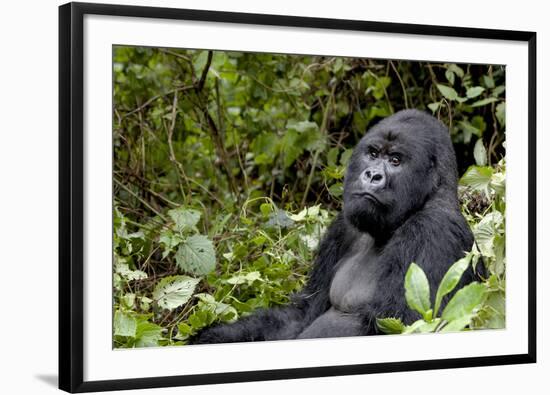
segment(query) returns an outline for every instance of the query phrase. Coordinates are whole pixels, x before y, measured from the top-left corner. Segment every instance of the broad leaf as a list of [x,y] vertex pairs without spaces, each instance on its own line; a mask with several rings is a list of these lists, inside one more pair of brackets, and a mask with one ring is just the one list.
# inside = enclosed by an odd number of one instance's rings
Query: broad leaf
[[115,266],[115,272],[117,273],[129,281],[136,280],[141,280],[147,278],[147,273],[144,272],[139,270],[132,270],[130,269],[128,264],[122,263],[117,263]]
[[174,233],[171,229],[166,229],[161,232],[159,238],[159,242],[164,245],[164,250],[162,256],[163,259],[171,253],[174,248],[178,246],[181,241],[183,241],[182,235]]
[[462,69],[462,68],[455,64],[448,64],[447,67],[447,69],[451,71],[459,77],[462,78],[464,77],[464,72]]
[[202,293],[195,296],[200,299],[199,306],[202,310],[207,310],[213,313],[220,319],[226,322],[235,320],[238,316],[237,310],[232,306],[228,304],[215,300],[213,296],[209,294]]
[[244,284],[251,285],[255,281],[263,281],[260,272],[256,271],[254,271],[244,274],[238,274],[233,276],[225,281],[229,284],[236,285]]
[[475,86],[468,89],[467,88],[466,96],[469,98],[473,98],[478,96],[482,93],[484,92],[485,88],[479,86]]
[[486,287],[483,283],[473,282],[458,291],[449,302],[443,311],[441,318],[449,322],[474,314],[477,307],[482,303],[485,296]]
[[161,308],[163,308],[171,310],[180,306],[188,302],[191,297],[192,296],[196,286],[200,280],[191,277],[179,275],[181,276],[169,276],[162,279],[156,286],[153,292],[153,298]]
[[131,337],[135,337],[136,333],[137,326],[137,322],[135,318],[128,314],[117,310],[114,315],[114,335],[119,336]]
[[461,185],[469,186],[476,190],[482,191],[489,197],[489,185],[490,185],[493,173],[492,167],[470,166],[460,180]]
[[[430,110],[434,113],[438,110],[441,105],[441,103],[439,102],[432,102],[434,103],[430,103],[427,105]],[[455,75],[451,73],[453,76]]]
[[506,116],[506,106],[505,102],[500,102],[496,107],[495,115],[499,123],[502,127],[505,126]]
[[500,212],[495,211],[485,215],[479,223],[474,226],[473,232],[480,251],[485,257],[495,257],[494,242],[495,236],[499,235],[499,229],[503,226],[504,218]]
[[147,321],[140,321],[138,324],[136,334],[136,347],[154,347],[159,345],[159,342],[162,338],[162,327]]
[[440,332],[456,332],[461,331],[467,326],[470,324],[472,319],[473,315],[466,315],[449,322],[442,328]]
[[192,273],[196,275],[205,275],[211,272],[215,268],[216,260],[214,248],[212,242],[206,237],[202,235],[193,235],[184,240],[179,246],[175,255],[176,263],[181,270]]
[[475,107],[483,106],[497,101],[499,100],[493,97],[491,97],[489,98],[483,99],[475,102],[470,106]]
[[434,311],[434,315],[437,316],[441,302],[444,296],[452,292],[458,283],[464,272],[468,267],[471,261],[472,256],[473,255],[469,254],[464,257],[453,264],[448,270],[444,276],[438,288],[436,295]]
[[458,95],[456,91],[451,87],[446,86],[441,84],[437,84],[437,87],[443,96],[448,99],[452,101],[457,99]]
[[482,138],[478,138],[474,147],[473,155],[477,165],[480,166],[486,166],[487,164],[487,152],[484,146]]
[[196,225],[200,219],[201,213],[197,211],[192,209],[188,209],[183,206],[173,209],[168,211],[168,214],[172,219],[175,222],[174,229],[181,232],[185,231],[196,230]]
[[412,262],[405,276],[405,294],[406,300],[410,308],[420,313],[427,320],[432,319],[427,317],[430,309],[430,290],[427,278],[423,270],[419,266]]
[[402,333],[405,327],[401,320],[397,318],[384,318],[380,319],[376,319],[377,326],[381,332],[388,334],[398,334]]
[[404,329],[403,334],[420,333],[427,333],[434,332],[439,325],[440,325],[441,321],[440,319],[434,319],[433,321],[427,322],[423,320],[419,320]]

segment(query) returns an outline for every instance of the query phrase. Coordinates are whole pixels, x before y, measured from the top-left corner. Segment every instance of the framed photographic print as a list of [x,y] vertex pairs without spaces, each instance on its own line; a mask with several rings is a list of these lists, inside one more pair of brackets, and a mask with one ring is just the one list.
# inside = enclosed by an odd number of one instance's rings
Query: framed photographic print
[[535,268],[536,246],[535,156],[536,34],[527,32],[98,4],[70,3],[60,7],[59,57],[60,103],[60,279],[59,380],[61,390],[81,392],[524,363],[536,362]]

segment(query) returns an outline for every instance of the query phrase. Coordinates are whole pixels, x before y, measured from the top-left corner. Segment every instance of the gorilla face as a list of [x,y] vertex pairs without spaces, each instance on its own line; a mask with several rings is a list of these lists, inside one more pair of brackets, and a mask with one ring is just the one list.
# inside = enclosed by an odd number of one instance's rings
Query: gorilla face
[[344,213],[347,220],[362,232],[367,232],[377,238],[387,236],[405,221],[410,214],[420,209],[437,188],[439,181],[436,171],[435,158],[438,148],[438,141],[441,134],[439,128],[424,123],[416,116],[411,118],[403,117],[390,117],[373,128],[364,136],[355,149],[346,173],[344,189]]

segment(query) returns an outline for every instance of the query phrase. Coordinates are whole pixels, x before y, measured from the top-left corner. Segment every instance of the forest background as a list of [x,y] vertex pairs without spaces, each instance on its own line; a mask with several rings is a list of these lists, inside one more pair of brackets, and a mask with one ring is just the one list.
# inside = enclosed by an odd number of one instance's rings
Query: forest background
[[[487,276],[479,286],[461,290],[454,312],[422,311],[423,319],[408,328],[391,319],[380,322],[382,331],[392,333],[491,328],[502,328],[505,324],[505,72],[504,66],[433,63],[406,61],[130,47],[115,47],[113,57],[114,89],[113,137],[114,155],[114,242],[113,286],[115,347],[182,345],[200,329],[218,322],[230,322],[259,308],[286,304],[290,294],[303,286],[321,236],[342,205],[342,184],[345,168],[355,144],[374,123],[403,108],[415,108],[430,112],[449,127],[457,158],[460,177],[459,195],[463,212],[477,240],[466,260],[453,265],[455,278],[467,264],[487,266]],[[420,272],[415,285],[425,286]]]

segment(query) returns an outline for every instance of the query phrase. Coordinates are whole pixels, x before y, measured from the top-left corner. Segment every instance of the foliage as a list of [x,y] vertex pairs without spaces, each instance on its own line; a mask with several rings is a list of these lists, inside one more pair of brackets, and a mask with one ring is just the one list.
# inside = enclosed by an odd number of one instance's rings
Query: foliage
[[[467,65],[347,58],[131,47],[114,47],[114,207],[114,347],[137,347],[182,344],[200,329],[215,322],[230,322],[259,308],[288,303],[290,294],[303,286],[320,237],[341,206],[343,176],[353,148],[370,125],[402,108],[419,108],[433,113],[449,126],[460,168],[463,211],[475,234],[477,243],[469,255],[471,264],[485,264],[490,275],[484,282],[483,303],[466,311],[459,302],[455,315],[471,318],[464,328],[503,327],[504,321],[505,256],[504,251],[504,153],[505,109],[504,68],[500,66]],[[421,273],[412,268],[407,293],[411,307],[422,310],[425,324],[444,317],[437,311],[438,302],[425,299]],[[395,334],[403,331],[394,319],[383,322]],[[441,293],[448,292],[462,264],[443,286]]]

